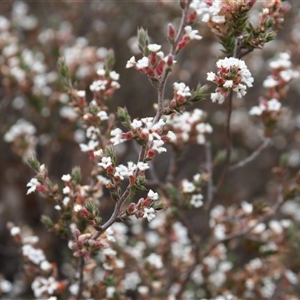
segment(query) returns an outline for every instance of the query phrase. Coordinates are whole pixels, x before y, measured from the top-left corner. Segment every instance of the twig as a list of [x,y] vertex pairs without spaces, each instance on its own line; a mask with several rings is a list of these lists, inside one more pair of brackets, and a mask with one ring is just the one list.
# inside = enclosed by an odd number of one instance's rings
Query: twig
[[[169,74],[169,70],[164,70],[162,76],[159,81],[158,92],[158,107],[156,115],[153,122],[154,124],[158,122],[163,114],[164,110],[163,104],[164,98],[164,92],[166,84]],[[176,48],[178,44],[182,37],[184,28],[186,25],[189,8],[189,4],[188,6],[187,4],[183,11],[182,15],[181,20],[177,34],[169,52],[169,55],[175,55]]]
[[84,280],[84,258],[82,257],[80,257],[78,263],[78,271],[79,275],[78,284],[78,291],[76,296],[76,300],[78,300],[82,299],[82,295]]
[[207,171],[209,174],[209,178],[207,186],[207,201],[205,205],[205,209],[208,209],[210,206],[213,199],[213,174],[212,163],[211,146],[210,142],[206,142],[205,146],[206,160],[206,167]]
[[210,203],[210,206],[217,197],[219,193],[222,188],[229,169],[231,154],[231,135],[230,124],[232,109],[232,105],[233,91],[231,91],[228,98],[227,116],[226,129],[225,127],[226,145],[226,150],[225,165],[220,178],[217,185],[215,193],[212,200]]
[[270,138],[266,138],[262,145],[259,146],[251,155],[239,162],[231,166],[230,167],[229,169],[230,171],[235,170],[239,168],[244,166],[255,159],[259,154],[271,144],[271,140]]

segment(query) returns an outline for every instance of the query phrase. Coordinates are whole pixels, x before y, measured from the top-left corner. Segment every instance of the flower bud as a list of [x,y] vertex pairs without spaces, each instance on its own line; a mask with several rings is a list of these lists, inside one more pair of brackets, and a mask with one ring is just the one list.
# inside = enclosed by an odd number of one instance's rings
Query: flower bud
[[132,203],[128,206],[127,211],[130,215],[131,214],[135,212],[134,211],[136,210],[136,204],[134,203]]
[[196,11],[194,11],[190,13],[188,17],[188,23],[192,23],[196,20],[197,16],[197,15]]
[[168,34],[167,32],[168,37],[172,40],[174,40],[176,32],[174,27],[170,22],[168,25]]

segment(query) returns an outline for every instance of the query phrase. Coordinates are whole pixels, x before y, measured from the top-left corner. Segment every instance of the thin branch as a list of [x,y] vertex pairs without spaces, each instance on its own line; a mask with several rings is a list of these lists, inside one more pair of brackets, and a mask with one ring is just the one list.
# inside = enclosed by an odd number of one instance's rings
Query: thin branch
[[213,199],[210,204],[214,203],[213,202],[217,197],[224,184],[226,177],[228,173],[230,163],[231,153],[231,138],[230,121],[231,119],[232,107],[233,91],[231,91],[228,98],[227,117],[226,125],[225,129],[226,143],[226,150],[225,165],[220,178],[217,185],[215,193]]
[[251,155],[239,162],[231,166],[230,166],[229,170],[232,171],[244,166],[255,159],[259,154],[271,144],[271,140],[270,138],[266,138],[262,145],[259,146]]
[[207,186],[207,201],[205,205],[205,209],[208,209],[210,206],[213,199],[213,174],[212,161],[211,146],[210,142],[206,142],[205,144],[206,162],[206,167],[207,171],[209,174],[209,178]]
[[84,258],[82,257],[80,257],[78,263],[78,271],[79,275],[78,284],[78,291],[76,296],[76,300],[78,300],[82,299],[82,294],[84,282],[84,263],[85,265]]
[[[164,109],[163,103],[164,99],[164,92],[166,84],[169,74],[169,70],[165,69],[159,81],[158,92],[158,107],[156,115],[154,119],[153,124],[157,123],[163,115]],[[182,13],[181,21],[178,30],[177,34],[169,52],[169,56],[170,55],[176,56],[175,55],[176,48],[183,35],[184,28],[186,25],[189,8],[189,4],[188,6],[187,4]]]

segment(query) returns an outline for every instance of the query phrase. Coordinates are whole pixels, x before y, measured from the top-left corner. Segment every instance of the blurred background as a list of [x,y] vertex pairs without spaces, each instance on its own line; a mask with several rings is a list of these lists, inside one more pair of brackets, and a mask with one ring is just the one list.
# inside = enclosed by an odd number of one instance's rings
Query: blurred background
[[[18,249],[9,235],[6,225],[9,221],[21,226],[26,224],[39,236],[50,261],[54,260],[59,263],[63,256],[61,240],[47,233],[40,221],[41,214],[55,216],[52,203],[35,193],[26,195],[27,189],[26,185],[34,174],[23,159],[26,154],[35,153],[39,161],[48,166],[50,178],[61,185],[61,176],[70,172],[73,166],[81,166],[83,175],[83,183],[88,181],[88,176],[92,166],[86,153],[81,153],[78,143],[84,141],[84,133],[79,124],[75,123],[71,112],[64,108],[69,96],[58,74],[57,63],[59,57],[64,56],[75,81],[75,88],[87,90],[87,98],[92,99],[88,87],[95,78],[97,68],[109,48],[114,50],[116,59],[114,70],[119,73],[121,87],[107,104],[111,110],[126,106],[132,118],[154,116],[157,93],[145,76],[133,69],[125,69],[126,62],[133,55],[139,57],[136,41],[137,27],[147,28],[152,43],[161,44],[163,52],[168,53],[169,47],[166,36],[168,22],[178,27],[180,19],[180,9],[176,1],[60,1],[9,1],[1,2],[0,9],[0,178],[0,272],[11,280],[18,271],[20,260]],[[296,172],[300,165],[300,125],[299,102],[300,88],[299,81],[294,81],[282,102],[286,109],[281,118],[271,146],[249,165],[230,173],[219,198],[223,205],[261,199],[272,199],[276,185],[270,171],[278,162],[281,155],[286,154],[289,166]],[[292,1],[292,8],[288,13],[275,41],[271,42],[262,50],[256,50],[244,59],[255,80],[254,85],[243,99],[234,99],[234,109],[231,122],[233,145],[232,164],[248,156],[263,142],[263,128],[258,118],[247,114],[251,107],[258,104],[258,97],[267,93],[261,84],[269,73],[268,62],[281,51],[290,53],[294,68],[300,70],[300,24],[299,1]],[[200,22],[194,26],[204,38],[200,41],[193,41],[177,56],[177,63],[169,79],[165,95],[167,100],[173,96],[172,82],[182,81],[194,90],[199,82],[206,84],[207,72],[216,70],[215,64],[218,56],[222,55],[218,41],[206,24]],[[208,112],[207,122],[213,126],[213,133],[208,138],[211,143],[213,158],[225,147],[224,128],[226,117],[226,104],[220,105],[210,102],[209,97],[194,106]],[[205,166],[205,147],[191,144],[181,149],[180,159],[176,164],[175,182],[179,182],[184,178],[190,178]],[[171,152],[158,155],[154,164],[158,177],[165,183]],[[188,216],[199,233],[207,232],[204,226],[209,218],[203,212],[195,211]],[[128,143],[119,149],[121,163],[135,159],[137,155],[133,144]],[[113,205],[107,197],[102,213],[104,220],[108,217]],[[20,125],[15,131],[22,132],[21,138],[13,139],[7,134],[16,123]],[[258,0],[251,16],[254,22],[260,4]],[[216,183],[221,173],[217,166],[213,176]],[[49,245],[54,251],[46,250]]]

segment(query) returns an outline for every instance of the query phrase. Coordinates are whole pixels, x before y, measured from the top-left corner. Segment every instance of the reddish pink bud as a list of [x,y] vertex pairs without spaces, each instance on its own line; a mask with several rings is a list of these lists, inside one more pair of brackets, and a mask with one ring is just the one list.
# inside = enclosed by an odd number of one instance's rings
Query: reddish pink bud
[[74,233],[77,239],[81,234],[81,232],[76,228],[74,232]]
[[224,83],[224,81],[222,77],[217,77],[216,81],[218,85],[223,85]]
[[148,138],[148,132],[146,132],[142,130],[139,132],[140,139],[141,138],[143,140],[147,140]]
[[148,207],[151,202],[151,199],[147,198],[142,201],[142,206],[144,207]]
[[177,104],[175,99],[172,99],[169,104],[169,109],[174,110],[176,108]]
[[284,18],[279,18],[275,19],[275,24],[282,24],[284,22]]
[[89,157],[92,161],[93,160],[95,159],[94,151],[88,151]]
[[168,34],[167,34],[169,38],[173,40],[175,38],[175,34],[176,34],[174,26],[170,23],[168,25]]
[[130,130],[129,132],[123,133],[121,135],[122,138],[127,140],[131,140],[134,136],[132,132]]
[[156,69],[156,72],[159,77],[162,73],[164,68],[165,63],[162,59],[162,61],[160,61]]
[[136,209],[136,204],[135,203],[131,203],[128,207],[127,210],[129,214],[135,213],[134,212]]
[[152,65],[156,65],[155,64],[157,60],[157,58],[156,53],[152,52],[150,56],[150,57],[149,61],[150,59],[150,64]]
[[185,103],[185,98],[182,96],[178,96],[177,101],[178,105],[183,105],[181,104]]
[[77,100],[79,106],[84,106],[85,104],[85,98],[79,98],[78,101]]
[[46,187],[44,185],[40,185],[36,187],[37,190],[43,193],[46,191]]
[[87,210],[86,208],[82,208],[80,211],[80,212],[83,216],[88,217],[90,214]]
[[155,75],[155,73],[153,69],[151,68],[147,68],[147,75],[150,77],[154,77]]
[[116,169],[112,166],[109,166],[106,170],[107,174],[112,175],[114,174],[115,170]]
[[172,55],[170,55],[172,54],[168,55],[167,61],[167,65],[170,66],[174,65],[173,64],[174,59]]
[[136,180],[136,177],[134,176],[129,176],[129,182],[132,186],[135,182]]
[[187,42],[187,40],[186,39],[182,39],[178,44],[177,49],[177,51],[181,50],[186,46]]
[[194,11],[190,13],[188,17],[188,23],[192,23],[196,20],[197,16],[197,15],[196,11]]
[[147,158],[153,158],[155,155],[155,151],[153,149],[149,149],[147,153]]
[[136,212],[136,217],[138,218],[142,218],[144,214],[144,212],[140,210],[141,211]]
[[115,177],[113,178],[115,183],[119,183],[121,180],[121,178],[119,177]]

